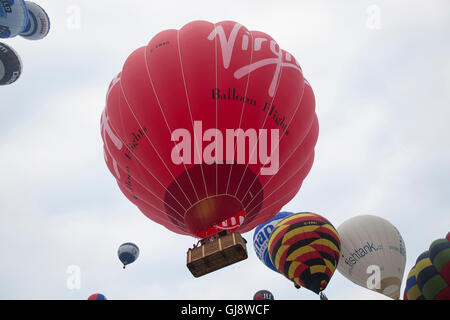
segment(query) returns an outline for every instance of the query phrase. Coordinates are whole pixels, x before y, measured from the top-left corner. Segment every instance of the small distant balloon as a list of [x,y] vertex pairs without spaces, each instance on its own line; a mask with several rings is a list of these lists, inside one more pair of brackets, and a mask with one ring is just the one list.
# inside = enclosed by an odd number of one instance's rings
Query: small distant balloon
[[256,292],[253,298],[253,300],[274,300],[274,296],[273,295],[270,291],[266,290],[260,290]]
[[20,34],[23,38],[30,40],[38,40],[42,39],[47,36],[50,29],[50,20],[47,14],[44,9],[35,3],[34,2],[26,1],[26,5],[28,9],[28,17],[29,15],[28,23],[25,28]]
[[23,0],[0,0],[0,38],[11,38],[16,36],[22,32],[26,27],[28,23],[29,19],[28,15],[28,11],[25,4]]
[[99,293],[97,293],[90,295],[88,298],[88,300],[107,300],[107,299],[104,295]]
[[7,85],[11,84],[17,80],[20,76],[22,71],[22,64],[19,56],[12,48],[5,44],[0,42],[0,85]]
[[275,267],[271,261],[268,249],[268,247],[270,236],[276,224],[282,220],[286,217],[292,214],[291,212],[279,212],[275,217],[268,221],[257,226],[254,233],[253,238],[254,249],[257,256],[264,264],[275,272],[279,272]]
[[126,265],[133,263],[138,257],[139,255],[139,248],[133,243],[128,242],[121,245],[118,250],[118,256],[120,260],[123,264],[123,268],[125,269]]

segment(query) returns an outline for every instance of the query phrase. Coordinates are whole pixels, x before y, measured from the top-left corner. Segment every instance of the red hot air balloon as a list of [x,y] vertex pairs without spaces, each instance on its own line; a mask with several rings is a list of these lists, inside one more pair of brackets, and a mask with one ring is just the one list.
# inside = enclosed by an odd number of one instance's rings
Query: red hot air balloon
[[147,45],[134,51],[125,62],[122,70],[110,84],[101,121],[101,128],[106,163],[124,195],[149,218],[176,233],[204,238],[223,230],[245,232],[270,219],[290,200],[296,195],[313,164],[314,150],[318,135],[318,125],[312,88],[304,78],[301,68],[293,56],[284,50],[267,34],[257,31],[249,31],[239,23],[227,21],[214,24],[206,21],[194,21],[177,30],[165,30],[154,36]]

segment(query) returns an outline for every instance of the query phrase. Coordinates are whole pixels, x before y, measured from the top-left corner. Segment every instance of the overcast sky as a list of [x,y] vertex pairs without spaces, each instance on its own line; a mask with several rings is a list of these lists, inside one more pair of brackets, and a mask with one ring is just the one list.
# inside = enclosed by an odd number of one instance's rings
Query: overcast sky
[[[337,227],[348,218],[361,214],[374,214],[388,219],[400,230],[406,244],[407,258],[405,277],[419,254],[426,250],[434,239],[444,237],[450,228],[450,41],[450,3],[446,1],[347,1],[345,6],[335,1],[196,1],[36,0],[51,16],[50,34],[42,41],[28,41],[20,37],[3,40],[20,54],[24,67],[22,77],[12,85],[0,88],[0,249],[2,256],[0,267],[0,299],[85,299],[92,293],[101,292],[111,299],[251,299],[257,290],[268,289],[279,299],[318,299],[315,294],[303,288],[297,291],[287,279],[264,266],[256,257],[252,244],[253,231],[243,235],[249,242],[249,259],[196,280],[186,268],[186,250],[195,242],[194,238],[178,235],[149,220],[123,196],[104,162],[99,123],[109,82],[120,70],[128,55],[163,30],[181,27],[192,20],[234,20],[253,30],[260,30],[270,35],[298,60],[315,93],[320,130],[314,165],[297,196],[282,209],[295,212],[310,211],[323,215]],[[382,295],[357,286],[336,272],[325,292],[330,299],[386,299]],[[117,257],[117,246],[129,240],[141,248],[139,260],[124,271]],[[80,270],[81,288],[69,288],[67,282],[74,267]]]

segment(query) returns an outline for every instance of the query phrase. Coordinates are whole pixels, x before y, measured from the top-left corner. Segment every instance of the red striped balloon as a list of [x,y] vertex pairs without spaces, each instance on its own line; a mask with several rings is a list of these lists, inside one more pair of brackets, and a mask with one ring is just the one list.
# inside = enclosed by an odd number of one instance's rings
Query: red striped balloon
[[337,266],[340,256],[340,239],[336,230],[330,222],[325,218],[317,214],[307,212],[294,214],[287,217],[278,223],[273,230],[269,242],[268,248],[271,261],[277,270],[298,286],[302,286],[318,294],[326,288]]
[[107,95],[106,107],[102,115],[101,127],[106,163],[122,191],[147,217],[177,233],[203,237],[224,229],[246,232],[275,215],[291,199],[296,195],[313,164],[314,150],[318,135],[318,124],[313,91],[303,76],[301,68],[293,56],[284,50],[267,34],[257,31],[249,31],[239,23],[226,21],[214,24],[206,21],[194,21],[177,30],[166,30],[157,34],[147,45],[131,53],[118,76],[111,82]]

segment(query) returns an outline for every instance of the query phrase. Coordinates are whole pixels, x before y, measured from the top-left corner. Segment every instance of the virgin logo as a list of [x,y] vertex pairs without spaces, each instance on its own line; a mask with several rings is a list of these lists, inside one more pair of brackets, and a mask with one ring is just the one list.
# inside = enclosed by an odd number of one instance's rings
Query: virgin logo
[[[226,129],[225,136],[220,129],[213,128],[207,129],[203,134],[202,121],[194,121],[194,138],[189,130],[180,128],[173,131],[171,135],[171,141],[179,142],[172,148],[171,157],[173,163],[177,165],[182,164],[203,164],[201,163],[211,164],[215,163],[220,164],[226,163],[231,164],[235,163],[236,158],[238,164],[256,164],[259,162],[262,166],[260,170],[261,175],[273,175],[277,173],[279,169],[279,129],[270,129],[270,153],[268,153],[268,129],[260,129],[259,133],[254,129],[250,128],[245,131],[242,129]],[[203,142],[209,143],[203,149]],[[194,150],[190,150],[192,145],[195,145]],[[247,155],[246,150],[250,151]]]
[[[102,112],[101,121],[101,133],[103,138],[105,142],[105,148],[104,157],[106,162],[108,163],[108,156],[110,156],[112,160],[113,164],[114,171],[117,177],[120,179],[120,174],[117,162],[112,156],[112,154],[108,144],[106,141],[106,134],[110,139],[113,143],[117,150],[121,150],[123,146],[122,142],[114,133],[111,128],[109,124],[109,118],[106,113],[106,109]],[[119,81],[117,81],[111,86],[110,90],[115,84]]]
[[[237,80],[260,68],[270,65],[275,65],[276,67],[274,73],[268,92],[269,96],[273,97],[275,93],[277,80],[279,76],[282,67],[289,67],[297,70],[301,73],[303,73],[297,61],[288,53],[282,51],[275,41],[260,37],[256,37],[253,42],[253,50],[258,51],[262,49],[262,44],[268,41],[270,50],[274,55],[273,57],[260,60],[244,66],[236,70],[233,75]],[[208,40],[213,40],[218,36],[220,44],[224,68],[228,70],[231,60],[233,51],[236,43],[238,32],[242,26],[238,22],[234,26],[228,39],[225,34],[223,27],[220,25],[215,27],[208,37]],[[249,31],[241,37],[241,50],[244,51],[249,49]],[[284,54],[284,62],[283,59],[283,52]]]

